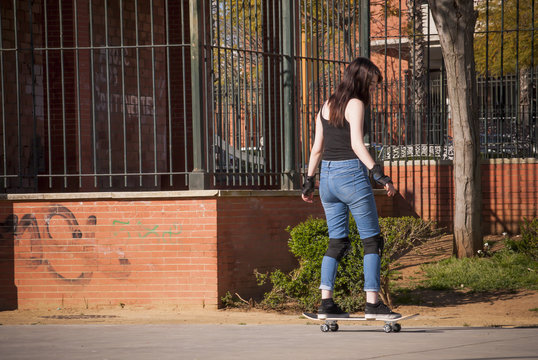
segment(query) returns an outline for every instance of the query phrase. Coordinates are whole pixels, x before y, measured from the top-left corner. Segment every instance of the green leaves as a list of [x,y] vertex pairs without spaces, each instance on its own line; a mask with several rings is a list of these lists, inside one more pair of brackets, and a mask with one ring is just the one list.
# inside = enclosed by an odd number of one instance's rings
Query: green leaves
[[[261,305],[267,308],[278,310],[291,307],[298,308],[303,311],[315,311],[320,301],[320,290],[319,292],[321,262],[329,244],[328,228],[325,220],[310,218],[304,222],[286,230],[290,233],[289,246],[290,250],[297,258],[300,266],[287,274],[278,269],[269,274],[256,274],[261,286],[268,279],[273,286],[270,292],[266,293]],[[433,223],[409,217],[401,218],[380,218],[380,224],[385,240],[385,249],[381,264],[381,272],[382,292],[389,292],[390,279],[392,275],[391,260],[397,257],[426,238],[439,233],[433,229]],[[363,266],[363,245],[359,235],[355,221],[351,217],[350,222],[350,235],[351,247],[347,255],[340,263],[336,280],[334,294],[340,306],[346,311],[355,312],[362,309],[365,302],[363,289],[364,285]]]

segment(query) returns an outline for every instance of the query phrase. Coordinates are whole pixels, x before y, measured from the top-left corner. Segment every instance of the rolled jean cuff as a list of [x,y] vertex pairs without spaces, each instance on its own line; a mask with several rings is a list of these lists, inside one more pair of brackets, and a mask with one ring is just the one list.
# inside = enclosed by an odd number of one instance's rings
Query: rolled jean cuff
[[378,289],[374,289],[364,288],[364,291],[367,292],[378,292],[380,291],[379,287]]
[[319,288],[320,290],[324,290],[333,291],[333,287],[332,287],[328,285],[321,284]]

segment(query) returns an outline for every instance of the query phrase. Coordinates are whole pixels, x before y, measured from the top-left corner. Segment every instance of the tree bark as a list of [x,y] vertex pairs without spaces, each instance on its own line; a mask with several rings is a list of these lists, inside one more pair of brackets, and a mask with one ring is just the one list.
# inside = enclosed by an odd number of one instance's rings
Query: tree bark
[[407,0],[408,14],[408,25],[409,37],[412,41],[412,46],[410,49],[410,60],[412,68],[412,91],[413,111],[414,115],[412,119],[414,128],[412,141],[417,144],[426,143],[426,138],[422,136],[426,127],[426,85],[425,49],[423,33],[423,14],[421,5],[423,1],[417,0]]
[[474,0],[428,0],[434,21],[438,31],[447,74],[448,93],[450,101],[454,143],[454,178],[455,196],[454,219],[454,252],[457,257],[470,257],[476,254],[483,246],[481,223],[481,189],[478,105],[474,59],[473,38],[477,15],[473,7]]

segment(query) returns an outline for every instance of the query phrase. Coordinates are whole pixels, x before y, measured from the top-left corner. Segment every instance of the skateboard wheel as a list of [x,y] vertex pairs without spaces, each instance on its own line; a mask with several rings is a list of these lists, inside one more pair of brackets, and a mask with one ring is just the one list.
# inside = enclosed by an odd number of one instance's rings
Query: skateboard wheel
[[392,325],[392,330],[395,332],[399,332],[401,329],[401,325],[398,323],[396,323]]
[[322,332],[326,332],[330,331],[330,328],[328,324],[322,324],[320,327]]
[[391,330],[393,330],[391,325],[389,324],[385,324],[383,328],[383,329],[385,333],[389,333],[393,331]]
[[340,326],[336,323],[332,323],[334,324],[330,324],[330,330],[334,332],[338,331],[339,327]]

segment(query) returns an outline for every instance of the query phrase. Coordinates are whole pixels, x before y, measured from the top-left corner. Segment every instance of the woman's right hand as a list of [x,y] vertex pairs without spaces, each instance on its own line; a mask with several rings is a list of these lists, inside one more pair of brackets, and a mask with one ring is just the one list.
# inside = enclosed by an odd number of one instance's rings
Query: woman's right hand
[[395,195],[396,193],[396,191],[392,183],[387,183],[384,187],[387,192],[387,196],[391,197]]

